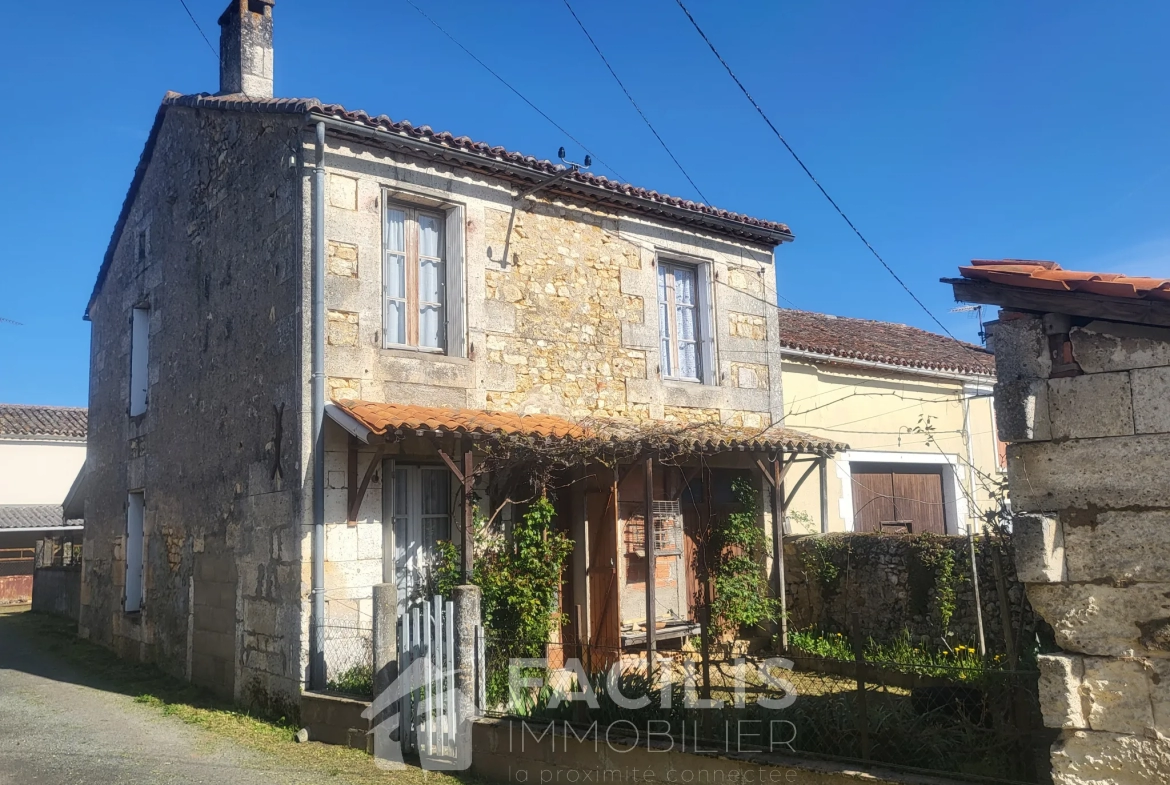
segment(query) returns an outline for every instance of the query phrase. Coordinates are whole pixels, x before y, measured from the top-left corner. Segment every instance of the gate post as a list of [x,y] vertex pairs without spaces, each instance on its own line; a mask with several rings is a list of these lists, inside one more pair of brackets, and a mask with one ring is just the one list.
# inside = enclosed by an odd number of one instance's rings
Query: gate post
[[453,588],[454,616],[454,657],[457,718],[461,724],[480,715],[477,700],[478,689],[483,677],[482,664],[479,660],[477,641],[477,630],[481,625],[481,589],[474,585],[460,585]]
[[374,696],[380,695],[397,678],[398,664],[397,620],[397,586],[391,582],[373,585],[373,650]]

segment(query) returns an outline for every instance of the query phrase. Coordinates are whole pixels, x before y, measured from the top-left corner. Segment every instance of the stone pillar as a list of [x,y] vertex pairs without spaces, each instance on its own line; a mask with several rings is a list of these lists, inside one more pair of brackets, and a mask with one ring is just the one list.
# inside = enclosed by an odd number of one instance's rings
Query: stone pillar
[[397,677],[398,666],[397,637],[397,588],[392,582],[373,585],[373,640],[374,694],[378,695],[388,687]]
[[483,666],[478,654],[477,631],[482,628],[481,605],[481,589],[473,585],[462,585],[454,588],[453,597],[455,617],[454,640],[454,654],[457,714],[462,720],[479,716],[478,694],[484,677]]
[[1040,701],[1045,724],[1062,732],[1051,750],[1054,785],[1081,785],[1101,782],[1152,785],[1170,780],[1170,548],[1170,329],[1100,321],[1076,323],[1058,314],[1040,316],[1003,312],[993,334],[998,373],[996,407],[999,436],[1008,443],[1009,485],[1013,509],[1017,572],[1033,607],[1052,627],[1063,652],[1040,657]]

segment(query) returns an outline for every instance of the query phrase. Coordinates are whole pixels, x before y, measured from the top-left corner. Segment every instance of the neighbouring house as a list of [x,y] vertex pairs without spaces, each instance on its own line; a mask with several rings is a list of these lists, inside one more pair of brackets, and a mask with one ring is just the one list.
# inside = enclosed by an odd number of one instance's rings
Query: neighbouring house
[[67,517],[63,512],[63,504],[85,461],[86,447],[87,411],[83,408],[6,404],[0,404],[0,604],[31,602],[37,541],[49,537],[70,547],[81,542],[82,517],[74,511]]
[[994,356],[981,347],[904,325],[781,308],[779,322],[786,425],[847,443],[851,448],[828,460],[828,471],[807,477],[792,502],[788,527],[793,534],[843,531],[905,533],[967,534],[973,524],[977,533],[984,513],[997,508],[996,494],[1007,470],[996,434],[991,394],[995,379]]
[[220,93],[164,96],[99,271],[86,316],[92,322],[90,430],[80,634],[242,700],[281,701],[328,682],[356,656],[367,660],[380,614],[400,612],[422,590],[438,539],[453,539],[468,569],[474,505],[506,526],[523,507],[512,489],[527,468],[489,472],[504,445],[556,457],[558,524],[577,542],[561,593],[572,622],[565,635],[617,648],[694,634],[695,577],[687,566],[703,516],[730,502],[733,479],[746,477],[761,494],[760,524],[772,536],[790,494],[770,492],[793,466],[822,463],[843,444],[784,429],[773,249],[793,237],[788,227],[657,193],[443,132],[314,100],[273,97],[271,1],[233,2],[221,18]]
[[989,260],[960,268],[961,277],[947,280],[959,300],[1000,306],[1001,312],[991,327],[999,375],[995,393],[1000,437],[1006,442],[1018,572],[1033,608],[1052,626],[1062,653],[1040,657],[1040,696],[1046,726],[1062,731],[1052,748],[1052,780],[1059,785],[1087,783],[1165,783],[1170,777],[1170,567],[1170,280],[1064,270],[1051,261]]

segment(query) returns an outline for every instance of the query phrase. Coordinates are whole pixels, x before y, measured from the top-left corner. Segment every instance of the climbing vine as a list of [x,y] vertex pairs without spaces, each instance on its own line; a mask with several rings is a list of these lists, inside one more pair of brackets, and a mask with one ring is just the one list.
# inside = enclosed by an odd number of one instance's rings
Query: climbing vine
[[759,508],[758,493],[749,480],[741,477],[732,482],[732,491],[739,509],[727,515],[713,528],[714,564],[712,572],[715,589],[715,597],[710,611],[715,627],[720,633],[733,632],[778,619],[780,607],[778,600],[772,595],[760,563],[765,542],[764,534],[759,525]]
[[[548,641],[554,624],[559,623],[557,615],[558,597],[562,573],[573,547],[573,541],[552,527],[555,517],[554,505],[546,496],[541,496],[529,504],[524,514],[513,526],[511,539],[497,538],[481,553],[477,553],[471,581],[482,590],[482,612],[488,633],[521,645],[532,652],[515,656],[537,656]],[[439,592],[448,596],[459,581],[459,551],[449,540],[439,544],[436,583]],[[476,528],[483,527],[481,518]]]
[[927,533],[910,538],[913,556],[910,567],[910,583],[911,595],[920,613],[928,611],[928,598],[933,594],[933,614],[945,635],[957,608],[958,589],[965,578],[957,569],[955,551],[944,538]]
[[846,538],[829,536],[814,539],[810,548],[801,553],[801,561],[807,575],[816,582],[823,600],[827,603],[838,593],[843,570],[846,569],[851,552],[850,544]]

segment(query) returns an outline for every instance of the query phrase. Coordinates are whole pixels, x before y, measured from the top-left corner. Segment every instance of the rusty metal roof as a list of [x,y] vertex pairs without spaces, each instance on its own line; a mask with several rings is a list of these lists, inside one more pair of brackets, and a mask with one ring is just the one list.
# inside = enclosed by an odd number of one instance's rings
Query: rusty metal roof
[[847,445],[783,427],[771,427],[762,430],[715,424],[680,424],[668,422],[639,422],[599,418],[578,424],[557,416],[542,414],[521,415],[516,413],[337,399],[333,404],[375,436],[383,438],[415,434],[428,435],[465,434],[475,436],[530,436],[543,438],[589,440],[600,446],[606,443],[658,442],[670,449],[710,453],[733,451],[784,451],[828,454],[847,449]]
[[1088,272],[1064,270],[1054,261],[1003,259],[999,260],[972,260],[971,265],[958,268],[963,278],[1020,288],[1065,292],[1082,292],[1113,297],[1170,301],[1170,279],[1130,276],[1116,273]]

